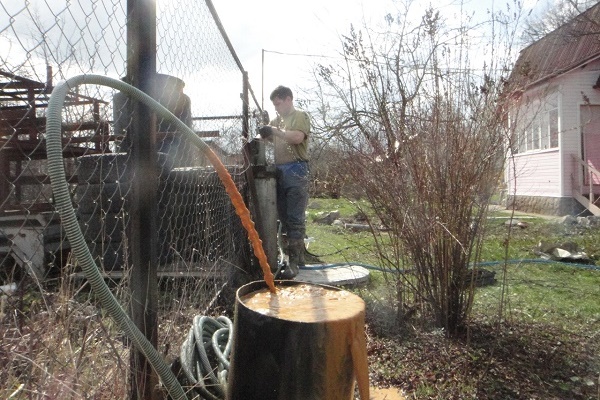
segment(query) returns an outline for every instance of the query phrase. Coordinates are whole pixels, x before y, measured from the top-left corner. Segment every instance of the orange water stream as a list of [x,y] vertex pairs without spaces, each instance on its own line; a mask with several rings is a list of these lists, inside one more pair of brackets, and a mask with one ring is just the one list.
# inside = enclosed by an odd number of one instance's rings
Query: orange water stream
[[264,279],[271,292],[275,294],[276,290],[274,283],[274,277],[269,265],[263,248],[262,243],[251,217],[250,212],[246,206],[241,195],[229,173],[216,154],[210,149],[206,149],[205,154],[215,168],[220,179],[224,185],[238,216],[240,217],[242,224],[246,230],[250,241],[252,245],[254,253],[258,260],[264,275]]

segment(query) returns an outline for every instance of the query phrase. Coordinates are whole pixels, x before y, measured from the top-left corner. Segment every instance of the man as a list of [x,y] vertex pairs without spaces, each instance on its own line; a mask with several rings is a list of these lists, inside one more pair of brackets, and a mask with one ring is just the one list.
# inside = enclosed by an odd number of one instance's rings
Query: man
[[278,115],[269,124],[258,129],[262,138],[274,143],[274,158],[276,166],[277,182],[277,210],[283,233],[287,236],[288,244],[287,248],[289,257],[288,266],[281,272],[280,279],[292,279],[299,273],[299,265],[304,265],[305,212],[308,201],[308,185],[309,181],[308,156],[308,142],[310,131],[310,119],[306,112],[294,108],[293,101],[293,92],[287,87],[279,86],[271,93],[270,98]]

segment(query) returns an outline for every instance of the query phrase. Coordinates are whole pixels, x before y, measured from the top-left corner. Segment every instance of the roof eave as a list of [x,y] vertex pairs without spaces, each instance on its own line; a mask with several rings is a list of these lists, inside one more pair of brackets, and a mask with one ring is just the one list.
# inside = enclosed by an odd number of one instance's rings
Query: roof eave
[[589,63],[600,59],[600,53],[598,53],[578,63],[577,64],[561,70],[555,71],[525,85],[522,90],[523,92],[529,90],[533,87],[537,86],[555,78],[561,75],[563,75],[573,71],[584,66]]

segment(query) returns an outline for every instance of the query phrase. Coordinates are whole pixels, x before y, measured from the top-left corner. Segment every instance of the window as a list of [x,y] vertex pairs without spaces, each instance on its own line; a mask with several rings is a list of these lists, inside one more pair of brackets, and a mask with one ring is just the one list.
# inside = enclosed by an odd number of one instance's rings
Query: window
[[550,147],[553,148],[558,147],[559,143],[558,139],[559,135],[558,119],[558,108],[549,111],[549,129],[550,143]]
[[517,128],[518,152],[542,150],[557,148],[559,144],[559,124],[558,101],[558,92],[555,90],[540,99],[526,99],[525,104],[520,111],[521,114],[520,121],[517,121]]
[[532,135],[531,148],[532,150],[536,150],[540,149],[540,138],[541,132],[540,121],[541,120],[536,118],[533,122],[532,125]]

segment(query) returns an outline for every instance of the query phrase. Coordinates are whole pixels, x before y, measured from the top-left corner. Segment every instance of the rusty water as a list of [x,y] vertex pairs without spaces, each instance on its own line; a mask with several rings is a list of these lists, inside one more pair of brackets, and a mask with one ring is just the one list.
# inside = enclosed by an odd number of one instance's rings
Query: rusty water
[[217,173],[227,192],[235,209],[237,215],[240,217],[242,224],[246,230],[253,249],[254,253],[258,260],[263,273],[264,279],[270,291],[275,294],[276,290],[274,283],[274,277],[269,265],[263,248],[262,243],[251,217],[250,212],[246,206],[242,197],[231,176],[217,155],[210,149],[206,149],[205,154],[215,168]]

